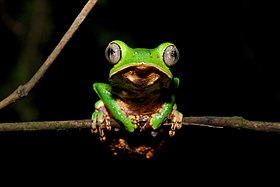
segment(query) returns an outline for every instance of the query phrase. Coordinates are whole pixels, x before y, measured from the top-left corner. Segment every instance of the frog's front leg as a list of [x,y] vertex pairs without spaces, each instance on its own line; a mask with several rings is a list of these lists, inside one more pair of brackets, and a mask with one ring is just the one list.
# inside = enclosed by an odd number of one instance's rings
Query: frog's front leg
[[[100,100],[95,103],[95,110],[93,114],[92,115],[92,126],[91,130],[94,134],[95,133],[99,132],[99,136],[101,141],[105,141],[106,138],[104,134],[105,129],[110,130],[111,130],[110,119],[110,117],[109,112],[105,106],[103,101],[101,100]],[[98,123],[98,128],[97,126]]]
[[98,95],[100,99],[100,101],[96,102],[95,107],[95,111],[92,116],[93,124],[92,122],[92,127],[93,131],[97,131],[97,123],[99,126],[100,133],[101,139],[105,140],[104,131],[106,129],[111,129],[110,121],[110,117],[112,117],[117,121],[124,125],[126,129],[130,132],[133,132],[137,126],[131,122],[131,121],[121,109],[117,103],[113,95],[112,94],[112,86],[108,84],[104,83],[95,83],[94,82],[93,87],[95,91]]
[[[175,135],[175,131],[176,129],[180,129],[182,126],[183,114],[177,110],[177,106],[175,102],[175,94],[171,95],[171,101],[169,105],[166,107],[172,108],[171,113],[170,111],[168,119],[169,118],[171,122],[171,128],[169,132],[170,137]],[[177,89],[179,86],[180,81],[179,78],[175,77],[174,78],[172,83],[173,89]]]

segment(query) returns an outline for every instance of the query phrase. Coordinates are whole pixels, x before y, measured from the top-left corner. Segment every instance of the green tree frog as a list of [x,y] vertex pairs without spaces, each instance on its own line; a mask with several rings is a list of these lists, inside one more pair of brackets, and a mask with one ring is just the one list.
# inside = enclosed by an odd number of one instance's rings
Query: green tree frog
[[113,66],[109,74],[109,83],[93,83],[93,89],[101,99],[95,103],[95,110],[92,115],[92,129],[95,133],[99,130],[100,139],[105,140],[104,130],[111,130],[110,119],[113,118],[119,123],[125,127],[127,131],[134,132],[137,128],[141,131],[148,129],[157,130],[164,122],[171,122],[171,127],[169,133],[170,136],[174,136],[175,130],[181,128],[183,115],[177,109],[175,101],[175,91],[179,85],[179,78],[174,77],[170,69],[179,59],[179,52],[175,45],[169,42],[163,43],[153,49],[141,48],[132,48],[122,41],[118,40],[111,41],[105,50],[105,57]]

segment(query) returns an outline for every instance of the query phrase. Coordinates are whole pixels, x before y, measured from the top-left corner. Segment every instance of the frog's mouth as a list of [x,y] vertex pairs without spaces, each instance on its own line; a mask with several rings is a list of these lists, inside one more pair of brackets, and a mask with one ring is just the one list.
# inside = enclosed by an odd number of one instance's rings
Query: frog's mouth
[[151,87],[154,89],[167,88],[169,85],[171,78],[167,76],[167,74],[157,68],[156,67],[145,64],[141,64],[139,65],[131,66],[123,69],[121,70],[117,73],[111,76],[111,83],[113,86],[116,85],[120,87],[125,87],[129,89],[145,89]]

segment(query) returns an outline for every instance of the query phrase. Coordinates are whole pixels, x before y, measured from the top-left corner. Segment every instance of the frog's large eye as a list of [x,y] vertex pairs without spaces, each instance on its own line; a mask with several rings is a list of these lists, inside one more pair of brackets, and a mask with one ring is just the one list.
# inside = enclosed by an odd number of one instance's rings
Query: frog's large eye
[[163,54],[163,60],[167,66],[171,66],[175,64],[176,64],[176,63],[179,59],[179,52],[177,48],[173,45],[168,46],[164,51]]
[[105,56],[108,61],[112,64],[115,64],[119,62],[121,58],[121,49],[119,45],[115,43],[111,43],[106,47],[105,52]]

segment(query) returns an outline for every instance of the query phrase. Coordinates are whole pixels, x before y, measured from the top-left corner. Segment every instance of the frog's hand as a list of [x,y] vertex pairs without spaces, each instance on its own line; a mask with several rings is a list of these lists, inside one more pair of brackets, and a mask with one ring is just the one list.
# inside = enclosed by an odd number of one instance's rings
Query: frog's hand
[[115,120],[123,124],[125,127],[129,132],[133,132],[134,131],[136,127],[135,126],[128,117],[124,114],[119,106],[116,102],[111,92],[112,90],[112,86],[108,84],[102,83],[95,83],[94,82],[93,87],[95,91],[103,102],[110,112],[114,117]]
[[169,116],[169,118],[171,121],[171,128],[169,132],[169,134],[171,137],[175,135],[175,131],[176,129],[180,129],[182,126],[183,114],[177,110],[177,105],[175,104],[174,103],[172,111]]
[[[104,134],[105,129],[110,130],[111,130],[110,119],[109,112],[106,108],[102,100],[100,100],[95,103],[95,110],[93,114],[92,115],[92,123],[91,130],[94,134],[95,133],[99,132],[99,136],[101,141],[104,141],[106,138]],[[98,128],[97,126],[98,123]]]

